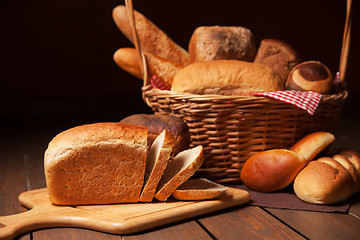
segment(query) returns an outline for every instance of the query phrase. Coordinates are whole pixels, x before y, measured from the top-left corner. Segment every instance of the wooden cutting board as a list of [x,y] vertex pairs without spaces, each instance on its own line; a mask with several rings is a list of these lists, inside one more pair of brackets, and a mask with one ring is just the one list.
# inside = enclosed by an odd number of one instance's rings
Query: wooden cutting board
[[52,204],[49,200],[46,188],[33,190],[22,193],[19,197],[20,203],[31,210],[18,214],[0,217],[0,239],[11,239],[20,234],[39,229],[54,227],[78,227],[117,234],[127,234],[149,229],[178,221],[234,206],[243,204],[249,201],[249,192],[242,190],[233,188],[229,188],[226,192],[217,199],[200,201],[181,201],[170,199],[166,202],[138,203],[103,205],[69,206],[57,206]]

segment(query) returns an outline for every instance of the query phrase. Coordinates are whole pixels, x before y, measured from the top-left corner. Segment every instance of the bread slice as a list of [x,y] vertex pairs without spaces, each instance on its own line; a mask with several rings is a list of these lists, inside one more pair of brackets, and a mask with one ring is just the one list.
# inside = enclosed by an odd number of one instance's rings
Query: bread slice
[[199,200],[212,199],[217,197],[224,193],[226,190],[227,192],[228,187],[222,185],[211,181],[207,179],[203,178],[198,178],[200,179],[190,179],[185,182],[176,189],[172,194],[173,197],[179,200]]
[[50,201],[55,204],[64,205],[103,204],[126,202],[138,202],[144,180],[147,151],[147,138],[148,132],[146,127],[139,126],[122,123],[95,123],[72,128],[61,133],[54,137],[50,143],[45,153],[44,160],[45,175]]
[[155,193],[158,184],[162,174],[166,167],[170,158],[174,145],[174,141],[172,136],[167,130],[163,130],[154,141],[148,153],[146,164],[145,177],[144,186],[142,192],[140,196],[140,201],[147,202],[151,202]]
[[203,162],[204,158],[203,147],[200,145],[191,149],[185,150],[176,155],[174,159],[169,162],[160,181],[156,191],[155,198],[160,201],[166,201],[171,194],[183,183],[188,179],[199,169]]

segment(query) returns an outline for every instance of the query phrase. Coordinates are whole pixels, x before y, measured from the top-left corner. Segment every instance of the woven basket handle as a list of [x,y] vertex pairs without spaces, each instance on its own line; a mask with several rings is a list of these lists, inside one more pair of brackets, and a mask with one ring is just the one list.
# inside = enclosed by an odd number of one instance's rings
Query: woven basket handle
[[343,39],[341,52],[340,61],[339,71],[340,75],[340,81],[342,84],[345,80],[346,70],[347,68],[348,56],[350,44],[351,27],[352,15],[352,0],[347,0],[347,8],[345,26],[343,35]]
[[[142,90],[143,94],[143,99],[150,107],[151,105],[150,101],[146,98],[143,91],[151,88],[150,81],[148,74],[147,64],[146,59],[142,50],[141,51],[141,47],[136,28],[132,0],[125,0],[125,4],[127,8],[129,18],[133,34],[134,44],[137,51],[141,69],[143,76],[143,86]],[[340,82],[344,82],[346,73],[348,58],[349,49],[350,41],[351,25],[352,17],[352,0],[347,0],[346,17],[345,25],[343,35],[343,39],[341,52],[340,59],[339,69],[340,77]]]

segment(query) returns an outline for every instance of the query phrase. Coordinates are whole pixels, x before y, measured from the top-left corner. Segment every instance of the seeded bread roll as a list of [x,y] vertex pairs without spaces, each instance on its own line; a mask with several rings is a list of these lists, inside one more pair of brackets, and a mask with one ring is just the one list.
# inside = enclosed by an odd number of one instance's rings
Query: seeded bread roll
[[231,26],[204,26],[196,28],[189,42],[189,47],[188,47],[191,63],[203,61],[207,61],[219,59],[230,59],[246,61],[251,61],[254,59],[256,52],[256,48],[254,38],[252,33],[250,30],[243,27]]
[[247,95],[261,92],[276,91],[283,90],[284,86],[281,84],[281,80],[271,67],[261,64],[254,63],[235,60],[214,60],[206,62],[199,62],[188,65],[179,71],[174,78],[171,91],[181,93],[206,94],[233,95]]
[[121,123],[98,123],[94,124],[84,125],[69,129],[55,136],[49,144],[44,157],[44,163],[46,182],[50,200],[53,204],[64,205],[105,204],[128,202],[138,202],[143,184],[145,169],[147,150],[147,140],[148,132],[146,127],[139,126]]

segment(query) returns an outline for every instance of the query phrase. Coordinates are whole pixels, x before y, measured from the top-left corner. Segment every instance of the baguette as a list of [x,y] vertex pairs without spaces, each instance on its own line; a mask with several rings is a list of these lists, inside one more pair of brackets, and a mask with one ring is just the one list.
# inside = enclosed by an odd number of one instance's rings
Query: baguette
[[268,66],[249,62],[234,60],[211,60],[213,61],[201,62],[197,62],[189,65],[180,70],[175,76],[173,82],[171,90],[180,93],[207,94],[232,95],[247,95],[262,92],[283,90],[285,88],[281,84],[281,80],[277,74]]
[[[136,26],[138,36],[142,50],[160,57],[171,60],[180,64],[184,66],[189,63],[189,56],[188,52],[177,44],[161,30],[153,23],[143,15],[135,10],[134,15]],[[126,6],[120,5],[113,9],[113,18],[115,23],[122,33],[134,44],[132,29],[130,24]]]
[[151,202],[155,193],[157,186],[162,174],[166,167],[170,158],[174,144],[173,138],[171,134],[164,129],[159,136],[155,139],[152,145],[149,150],[147,158],[146,165],[144,185],[139,201],[146,202]]
[[147,138],[148,132],[146,127],[139,126],[122,123],[97,123],[75,127],[60,133],[51,140],[45,152],[44,161],[45,177],[50,200],[53,204],[62,205],[107,204],[127,202],[138,202],[143,184],[145,169],[147,150]]
[[166,201],[177,188],[187,180],[199,169],[203,162],[204,158],[203,147],[201,145],[197,146],[197,147],[183,151],[176,155],[176,157],[169,162],[159,183],[156,191],[155,198],[160,201]]
[[[172,82],[175,75],[179,70],[184,67],[180,64],[171,60],[167,59],[154,55],[150,53],[144,52],[147,61],[149,74],[151,76],[155,75],[161,79],[165,85],[167,89],[171,89]],[[114,60],[119,67],[138,78],[143,80],[143,77],[135,48],[121,48],[116,51],[113,56]]]
[[228,187],[226,187],[220,184],[216,183],[204,178],[200,178],[198,179],[190,179],[185,182],[176,189],[172,194],[172,195],[175,199],[182,200],[198,200],[213,199],[219,196],[228,190]]
[[[331,157],[323,157],[315,161],[310,162],[297,176],[294,182],[294,191],[299,198],[306,202],[314,204],[333,204],[345,201],[360,190],[360,186],[359,177],[360,173],[348,158],[344,155],[335,155]],[[360,161],[359,157],[356,162]]]

